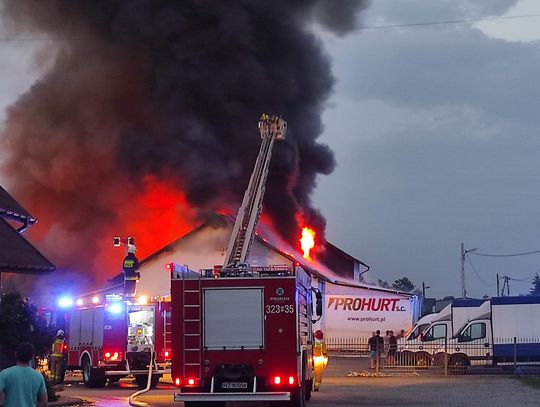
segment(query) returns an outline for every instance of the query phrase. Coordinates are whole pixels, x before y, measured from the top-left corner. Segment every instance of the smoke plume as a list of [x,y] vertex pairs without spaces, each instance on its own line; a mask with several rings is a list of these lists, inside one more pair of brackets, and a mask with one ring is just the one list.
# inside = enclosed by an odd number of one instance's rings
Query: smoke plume
[[39,246],[60,266],[106,277],[117,272],[107,267],[122,256],[109,245],[113,234],[135,235],[144,256],[187,231],[201,215],[210,211],[237,208],[246,187],[260,144],[257,123],[262,112],[281,115],[288,123],[287,141],[276,143],[264,203],[265,212],[284,239],[295,243],[300,235],[298,217],[318,230],[318,237],[324,238],[325,221],[310,200],[318,174],[330,174],[335,164],[331,148],[316,141],[323,130],[320,115],[334,84],[329,61],[312,29],[318,24],[341,35],[355,24],[357,13],[366,5],[361,0],[246,0],[224,1],[201,0],[179,1],[133,0],[57,1],[4,0],[4,14],[20,36],[47,38],[39,52],[52,60],[40,79],[10,108],[0,141],[7,157],[3,170],[10,190],[40,221]]

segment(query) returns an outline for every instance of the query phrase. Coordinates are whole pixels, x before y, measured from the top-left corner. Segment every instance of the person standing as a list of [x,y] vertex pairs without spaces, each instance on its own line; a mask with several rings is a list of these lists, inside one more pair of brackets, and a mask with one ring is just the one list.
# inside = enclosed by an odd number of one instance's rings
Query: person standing
[[127,253],[123,261],[124,283],[124,296],[129,297],[133,297],[135,294],[137,281],[139,280],[140,274],[138,271],[139,267],[139,261],[135,255],[136,247],[132,244],[128,244]]
[[314,364],[314,390],[318,391],[322,382],[323,371],[327,364],[328,359],[326,346],[323,333],[321,330],[317,330],[314,334],[313,358]]
[[24,342],[19,345],[16,352],[16,356],[17,364],[0,372],[0,394],[4,394],[4,407],[43,407],[47,406],[47,392],[45,382],[43,376],[31,367],[30,364],[34,356],[34,348],[32,344]]
[[59,384],[63,382],[64,376],[64,366],[65,348],[64,350],[65,342],[65,332],[61,329],[57,331],[56,338],[52,345],[50,357],[50,365],[49,367],[51,379],[53,380],[53,384]]
[[371,370],[376,368],[376,364],[378,351],[378,344],[377,333],[374,331],[368,341],[369,350],[370,366]]
[[394,335],[393,331],[390,331],[388,341],[387,362],[388,365],[395,365],[396,360],[397,348],[397,339]]

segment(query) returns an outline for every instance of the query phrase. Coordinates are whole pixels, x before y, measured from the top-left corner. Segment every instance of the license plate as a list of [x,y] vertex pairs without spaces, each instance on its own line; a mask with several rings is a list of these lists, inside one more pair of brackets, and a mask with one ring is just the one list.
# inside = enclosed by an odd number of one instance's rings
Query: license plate
[[221,384],[221,388],[224,389],[247,389],[248,385],[248,383],[246,382],[224,382]]

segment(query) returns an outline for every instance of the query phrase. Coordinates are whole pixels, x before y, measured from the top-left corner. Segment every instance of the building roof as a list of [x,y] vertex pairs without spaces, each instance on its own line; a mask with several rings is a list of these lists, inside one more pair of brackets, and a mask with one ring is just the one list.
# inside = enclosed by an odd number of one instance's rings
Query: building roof
[[7,219],[14,220],[22,223],[29,224],[35,223],[36,219],[34,218],[0,185],[0,217]]
[[51,272],[55,270],[55,266],[47,259],[31,244],[22,236],[9,224],[5,220],[0,218],[0,272],[5,272],[27,274],[42,274]]

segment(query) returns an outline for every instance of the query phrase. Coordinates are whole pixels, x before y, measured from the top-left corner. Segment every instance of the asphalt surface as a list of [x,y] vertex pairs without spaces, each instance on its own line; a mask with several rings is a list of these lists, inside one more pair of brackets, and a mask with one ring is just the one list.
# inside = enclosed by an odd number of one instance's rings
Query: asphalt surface
[[[307,407],[330,406],[348,407],[353,406],[394,406],[404,407],[423,406],[462,407],[466,406],[483,407],[531,407],[540,405],[540,390],[525,385],[511,375],[487,374],[485,370],[480,373],[445,377],[442,371],[397,371],[382,369],[379,377],[366,368],[366,361],[361,359],[349,359],[333,358],[327,368],[320,391],[314,394]],[[67,383],[60,395],[60,402],[72,401],[81,406],[128,406],[128,397],[138,389],[135,385],[124,379],[118,384],[102,389],[86,389],[80,381],[80,376],[67,376]],[[137,401],[147,402],[149,406],[175,406],[182,407],[183,403],[173,403],[173,394],[177,391],[170,382],[161,381],[157,389],[138,397]],[[228,403],[228,407],[265,407],[268,403]],[[357,372],[358,376],[348,376],[349,372]]]

